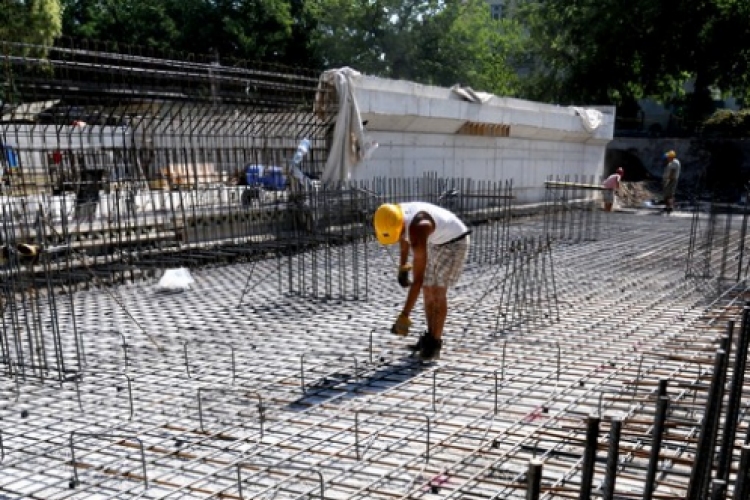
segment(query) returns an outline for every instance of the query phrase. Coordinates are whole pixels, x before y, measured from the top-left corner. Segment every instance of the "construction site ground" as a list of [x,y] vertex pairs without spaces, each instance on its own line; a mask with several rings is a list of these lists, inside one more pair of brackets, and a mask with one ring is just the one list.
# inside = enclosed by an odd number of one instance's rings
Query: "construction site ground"
[[[406,296],[396,280],[395,251],[372,243],[360,278],[367,281],[367,301],[322,301],[279,293],[276,260],[191,270],[195,282],[187,292],[157,292],[155,281],[75,292],[74,310],[61,301],[58,312],[62,330],[75,322],[84,342],[64,348],[81,350],[87,366],[79,378],[66,382],[0,379],[1,499],[176,499],[205,498],[452,499],[526,498],[528,460],[543,459],[542,498],[578,498],[588,416],[602,416],[593,491],[602,491],[611,418],[623,419],[616,490],[620,498],[643,498],[659,380],[668,379],[669,425],[663,438],[655,498],[685,498],[718,338],[727,330],[727,320],[738,320],[745,300],[744,286],[707,279],[686,279],[686,256],[690,235],[691,216],[679,212],[669,217],[643,210],[603,214],[601,233],[595,241],[563,241],[553,244],[555,299],[529,306],[525,320],[504,329],[499,307],[504,265],[468,265],[458,286],[452,290],[441,360],[423,365],[405,349],[425,327],[420,302],[409,339],[398,338],[388,332]],[[540,234],[542,221],[522,218],[510,227],[513,236]],[[252,269],[254,286],[239,300]],[[736,436],[745,437],[745,414]]]

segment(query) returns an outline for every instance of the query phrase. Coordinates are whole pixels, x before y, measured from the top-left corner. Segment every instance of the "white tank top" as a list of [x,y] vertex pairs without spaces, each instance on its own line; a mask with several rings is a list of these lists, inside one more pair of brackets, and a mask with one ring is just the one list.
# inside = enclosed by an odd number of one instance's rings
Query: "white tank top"
[[437,245],[446,243],[468,232],[467,226],[453,213],[441,207],[425,202],[408,202],[399,204],[403,211],[406,230],[405,235],[408,242],[409,238],[409,228],[416,214],[420,212],[425,212],[431,216],[435,223],[435,229],[428,238],[428,243]]

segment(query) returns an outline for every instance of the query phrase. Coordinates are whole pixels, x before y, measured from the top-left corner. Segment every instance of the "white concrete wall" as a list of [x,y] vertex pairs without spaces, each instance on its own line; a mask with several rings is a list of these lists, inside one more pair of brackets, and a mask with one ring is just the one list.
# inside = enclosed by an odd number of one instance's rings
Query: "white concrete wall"
[[[353,168],[352,177],[358,181],[375,177],[419,177],[426,173],[486,181],[513,181],[518,202],[536,202],[544,199],[544,181],[550,176],[601,176],[604,171],[604,160],[607,143],[612,140],[614,127],[614,109],[610,107],[596,108],[603,112],[601,126],[592,132],[585,129],[581,118],[573,108],[494,96],[485,103],[468,102],[459,98],[449,89],[364,76],[356,81],[355,94],[362,118],[367,121],[368,135],[380,144],[370,159]],[[455,133],[467,122],[509,125],[509,137],[490,137],[459,135]]]
[[379,143],[379,147],[370,159],[355,167],[352,177],[358,181],[375,177],[419,177],[427,173],[434,173],[442,177],[470,178],[478,181],[496,181],[513,180],[515,194],[519,202],[534,202],[544,199],[544,182],[548,176],[583,175],[601,175],[604,163],[605,145],[510,138],[492,138],[459,136],[451,134],[425,134],[371,131],[370,135]]

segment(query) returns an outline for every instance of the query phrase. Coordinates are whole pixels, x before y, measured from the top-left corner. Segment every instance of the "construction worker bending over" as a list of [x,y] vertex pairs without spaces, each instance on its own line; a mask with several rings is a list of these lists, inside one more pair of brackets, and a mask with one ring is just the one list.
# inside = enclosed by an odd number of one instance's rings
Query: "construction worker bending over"
[[[378,241],[383,245],[400,244],[400,257],[398,273],[398,283],[409,290],[403,308],[391,330],[394,334],[404,337],[408,335],[411,324],[410,315],[419,296],[422,291],[428,330],[420,336],[419,341],[409,348],[418,352],[421,359],[426,361],[439,359],[442,346],[442,335],[448,310],[447,301],[447,290],[456,284],[462,272],[469,248],[470,232],[465,224],[453,213],[441,207],[426,202],[411,202],[396,204],[382,204],[374,214],[374,227]],[[410,251],[412,255],[412,262],[408,263]],[[413,282],[409,277],[410,270],[413,274]]]
[[621,184],[621,179],[624,175],[624,171],[622,168],[618,168],[615,173],[606,178],[602,185],[604,189],[602,192],[602,197],[604,205],[604,211],[611,212],[612,210],[615,199],[615,194],[619,195],[619,191]]

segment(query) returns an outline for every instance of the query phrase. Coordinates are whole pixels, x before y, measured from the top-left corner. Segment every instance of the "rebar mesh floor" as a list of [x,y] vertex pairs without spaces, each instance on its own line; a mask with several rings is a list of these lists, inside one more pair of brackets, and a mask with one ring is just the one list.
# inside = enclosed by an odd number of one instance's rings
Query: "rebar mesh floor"
[[[195,270],[192,290],[176,294],[157,293],[152,283],[76,293],[75,311],[59,306],[61,329],[75,320],[83,336],[86,369],[78,383],[2,383],[0,498],[70,499],[301,498],[359,499],[418,498],[525,498],[527,463],[534,456],[545,460],[541,489],[548,498],[577,498],[587,416],[600,412],[604,425],[612,415],[624,418],[616,492],[626,498],[642,495],[658,379],[669,379],[670,418],[674,423],[662,444],[663,459],[656,491],[660,498],[684,498],[711,369],[711,349],[742,304],[744,290],[719,289],[707,281],[685,281],[685,257],[690,229],[690,218],[611,213],[598,241],[554,245],[553,256],[560,316],[540,314],[506,331],[499,331],[498,297],[502,268],[469,265],[451,298],[441,361],[422,365],[405,348],[424,327],[419,306],[411,339],[399,339],[388,333],[405,297],[396,280],[392,255],[373,244],[368,263],[369,300],[365,302],[314,301],[280,294],[273,277],[259,283],[238,303],[252,264]],[[512,226],[515,235],[538,233],[540,223],[528,221]],[[604,462],[596,464],[594,490],[602,486]],[[273,276],[275,262],[267,261],[254,272]],[[599,457],[603,458],[607,433],[601,431]]]

